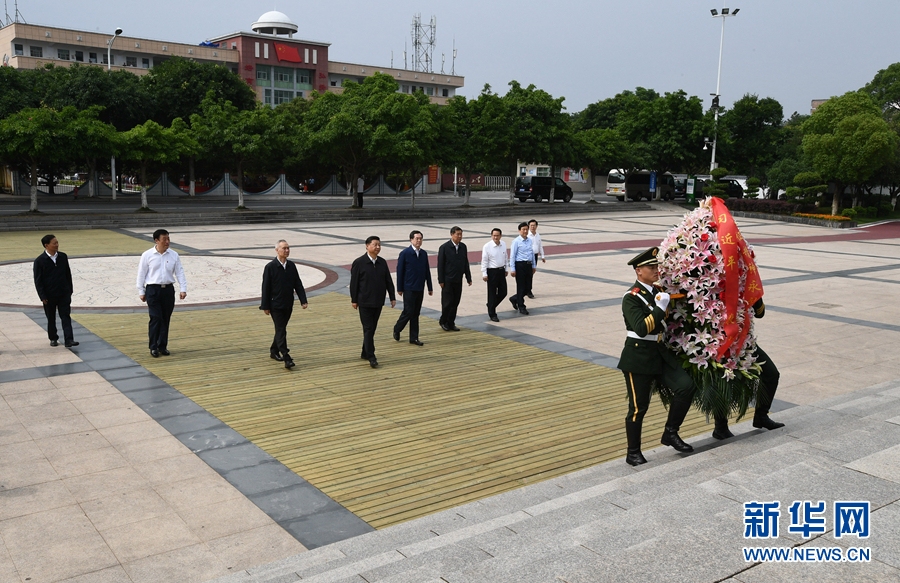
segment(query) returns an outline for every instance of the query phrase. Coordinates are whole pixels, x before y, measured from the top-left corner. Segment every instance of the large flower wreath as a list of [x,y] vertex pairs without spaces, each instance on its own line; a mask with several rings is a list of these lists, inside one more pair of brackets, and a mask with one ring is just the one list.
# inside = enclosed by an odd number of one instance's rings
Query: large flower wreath
[[[725,415],[736,412],[741,418],[755,398],[759,383],[760,364],[755,360],[756,338],[754,332],[752,305],[762,297],[763,290],[752,252],[743,239],[733,218],[721,199],[713,197],[702,201],[699,207],[686,215],[681,223],[668,232],[658,251],[660,284],[665,292],[684,296],[672,301],[666,339],[668,346],[679,355],[698,387],[693,402],[707,415]],[[661,392],[661,398],[668,400],[665,392]]]

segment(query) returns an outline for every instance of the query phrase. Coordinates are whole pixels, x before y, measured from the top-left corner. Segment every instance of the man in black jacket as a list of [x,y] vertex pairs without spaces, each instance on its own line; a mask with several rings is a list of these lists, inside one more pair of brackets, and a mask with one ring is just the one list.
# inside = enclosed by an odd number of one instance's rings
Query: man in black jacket
[[260,308],[267,315],[271,315],[275,328],[274,340],[270,348],[270,357],[275,360],[284,362],[286,370],[296,366],[291,358],[286,343],[286,328],[292,314],[295,291],[300,301],[302,308],[306,309],[308,305],[306,294],[295,264],[287,259],[291,249],[284,239],[278,241],[276,248],[277,257],[265,267],[263,276],[261,302]]
[[45,252],[35,259],[33,268],[35,285],[38,295],[42,302],[48,324],[47,328],[51,346],[58,346],[58,333],[56,323],[56,314],[58,310],[63,329],[65,347],[71,347],[76,346],[80,343],[74,341],[71,319],[71,297],[73,293],[73,278],[66,253],[58,251],[59,243],[55,235],[49,234],[41,239]]
[[376,236],[371,236],[366,239],[366,253],[354,261],[351,267],[350,295],[352,307],[358,310],[363,329],[364,337],[361,358],[369,360],[371,368],[377,368],[378,364],[375,354],[374,343],[374,335],[384,303],[386,292],[389,296],[392,309],[396,305],[395,290],[388,265],[383,258],[378,257],[381,249],[380,239]]
[[450,239],[439,248],[437,262],[437,276],[441,291],[442,314],[439,322],[442,329],[446,331],[459,331],[455,324],[458,306],[461,300],[463,276],[471,287],[472,281],[466,245],[462,242],[463,232],[460,227],[455,226],[450,229]]

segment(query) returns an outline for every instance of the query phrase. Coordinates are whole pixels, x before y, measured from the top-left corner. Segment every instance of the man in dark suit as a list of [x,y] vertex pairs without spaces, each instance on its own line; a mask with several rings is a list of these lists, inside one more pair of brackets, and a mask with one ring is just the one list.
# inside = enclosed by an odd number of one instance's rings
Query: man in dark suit
[[424,345],[419,338],[419,317],[424,297],[424,290],[427,282],[428,294],[433,295],[431,275],[427,254],[421,247],[424,238],[420,231],[415,230],[410,233],[410,241],[411,245],[400,252],[397,265],[397,294],[404,298],[404,305],[403,310],[393,329],[393,337],[396,341],[400,341],[400,334],[408,322],[410,327],[409,336],[409,343],[420,346]]
[[386,292],[389,296],[392,309],[396,304],[395,291],[390,272],[386,261],[378,256],[381,250],[380,239],[376,236],[371,236],[366,239],[366,253],[354,261],[351,267],[350,295],[352,307],[358,310],[363,329],[364,337],[361,358],[369,361],[371,368],[378,368],[374,345],[374,336],[384,303]]
[[437,276],[441,291],[442,314],[440,320],[441,328],[446,331],[459,331],[455,324],[458,306],[461,300],[463,276],[467,281],[469,286],[473,285],[466,245],[462,243],[463,231],[459,226],[453,226],[450,231],[450,239],[439,248],[437,262]]
[[679,357],[666,347],[662,337],[666,328],[667,309],[670,298],[668,294],[657,289],[654,285],[658,278],[658,247],[653,247],[633,258],[628,264],[634,267],[637,280],[623,297],[622,309],[627,331],[627,337],[618,365],[625,377],[628,399],[628,414],[625,425],[628,445],[626,461],[629,465],[636,466],[647,462],[641,452],[641,435],[642,421],[648,409],[654,381],[672,392],[672,400],[661,443],[672,447],[681,452],[692,452],[693,448],[682,440],[677,433],[690,407],[695,389],[692,377],[683,368]]
[[51,346],[58,346],[58,332],[56,324],[56,314],[58,310],[64,333],[64,342],[66,347],[76,346],[80,343],[74,341],[71,319],[71,297],[73,293],[73,278],[66,253],[59,251],[59,241],[54,235],[48,234],[41,239],[45,252],[35,259],[33,268],[35,287],[44,309],[47,320],[48,335]]
[[292,314],[295,291],[303,309],[308,307],[306,294],[295,264],[288,260],[290,248],[287,242],[283,239],[278,241],[276,248],[277,257],[265,267],[263,276],[261,302],[260,308],[267,315],[271,315],[275,328],[274,340],[270,348],[270,357],[277,361],[283,361],[286,369],[294,367],[296,363],[290,357],[286,342],[286,328]]

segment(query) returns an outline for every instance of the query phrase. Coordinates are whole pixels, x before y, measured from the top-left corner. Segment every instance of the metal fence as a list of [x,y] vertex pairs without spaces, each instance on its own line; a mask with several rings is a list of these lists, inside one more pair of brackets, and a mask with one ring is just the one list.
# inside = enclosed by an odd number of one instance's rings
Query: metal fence
[[510,176],[487,176],[483,179],[485,180],[485,185],[488,189],[496,191],[508,191],[510,188]]

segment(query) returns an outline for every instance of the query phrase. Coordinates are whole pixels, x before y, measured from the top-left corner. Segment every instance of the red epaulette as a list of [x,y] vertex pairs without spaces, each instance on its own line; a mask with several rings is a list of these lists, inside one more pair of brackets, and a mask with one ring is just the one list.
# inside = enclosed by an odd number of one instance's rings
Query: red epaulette
[[636,287],[631,290],[631,295],[639,295],[640,293],[640,289]]

